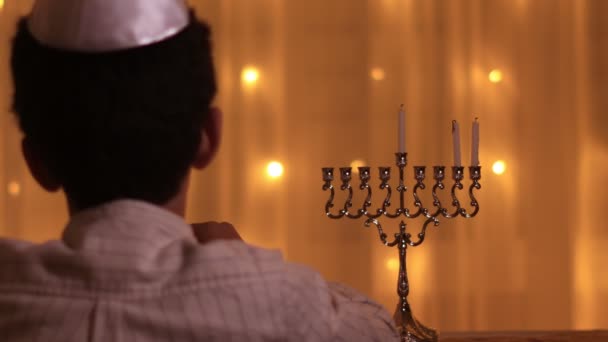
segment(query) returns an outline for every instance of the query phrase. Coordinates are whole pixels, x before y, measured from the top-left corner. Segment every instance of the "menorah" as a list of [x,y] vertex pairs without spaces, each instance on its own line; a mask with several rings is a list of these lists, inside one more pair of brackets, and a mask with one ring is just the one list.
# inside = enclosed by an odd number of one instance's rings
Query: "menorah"
[[[365,197],[361,207],[355,211],[350,211],[353,206],[352,167],[340,167],[341,190],[346,192],[346,199],[342,208],[335,214],[331,210],[334,206],[335,189],[332,184],[334,177],[334,167],[322,168],[324,185],[322,190],[331,192],[325,207],[326,215],[332,219],[340,219],[344,217],[352,219],[365,218],[364,226],[368,227],[373,224],[377,229],[380,240],[387,247],[397,247],[399,255],[399,267],[397,287],[399,302],[395,317],[395,321],[400,331],[401,341],[415,342],[422,341],[437,341],[438,337],[437,331],[424,325],[414,318],[408,299],[410,289],[407,272],[406,261],[407,246],[417,247],[424,242],[428,225],[438,226],[441,218],[452,219],[457,217],[472,218],[479,212],[479,205],[474,194],[475,189],[480,189],[481,166],[469,166],[469,172],[472,183],[469,187],[468,194],[472,208],[470,212],[461,206],[460,201],[457,196],[458,190],[463,190],[464,166],[452,166],[452,178],[454,182],[451,188],[451,208],[443,207],[437,191],[445,189],[444,181],[445,177],[445,166],[433,166],[433,175],[435,182],[432,188],[433,208],[424,207],[417,191],[426,189],[425,182],[426,166],[414,166],[414,178],[416,182],[412,190],[414,210],[406,209],[406,196],[407,188],[404,183],[405,169],[407,165],[407,153],[399,152],[396,154],[396,165],[399,171],[399,183],[396,190],[399,194],[399,207],[393,211],[389,211],[393,191],[389,183],[391,176],[391,167],[379,167],[380,189],[385,190],[386,194],[382,206],[374,211],[370,211],[372,196],[372,188],[369,183],[371,176],[370,167],[358,167],[360,182],[360,190],[364,191]],[[382,217],[396,219],[402,217],[408,219],[420,218],[425,219],[419,232],[415,238],[408,232],[406,223],[402,220],[399,225],[399,232],[394,234],[394,239],[390,241],[379,220]]]

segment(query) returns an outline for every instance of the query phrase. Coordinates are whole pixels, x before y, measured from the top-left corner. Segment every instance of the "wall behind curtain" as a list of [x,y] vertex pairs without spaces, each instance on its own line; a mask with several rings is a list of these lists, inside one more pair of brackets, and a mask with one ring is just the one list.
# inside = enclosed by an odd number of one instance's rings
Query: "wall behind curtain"
[[[443,221],[439,228],[431,229],[423,246],[408,250],[412,305],[419,319],[443,330],[608,328],[608,282],[606,271],[608,236],[602,220],[608,197],[608,127],[606,112],[608,84],[608,24],[601,15],[608,12],[608,3],[601,0],[289,0],[194,0],[189,2],[212,25],[220,89],[217,105],[225,112],[225,137],[219,157],[209,169],[193,175],[188,212],[189,221],[222,220],[233,222],[248,241],[265,247],[281,249],[289,260],[307,264],[321,271],[327,278],[347,283],[393,309],[396,302],[394,258],[397,252],[380,245],[375,232],[354,221],[329,221],[322,212],[327,195],[321,191],[321,166],[347,166],[356,158],[372,166],[392,165],[396,146],[397,106],[404,103],[408,112],[407,146],[411,165],[452,164],[450,120],[460,120],[464,163],[469,163],[470,122],[476,115],[482,124],[481,161],[483,168],[480,215],[473,220]],[[0,12],[0,233],[4,236],[40,241],[58,237],[67,218],[62,194],[45,194],[26,172],[19,150],[20,135],[9,111],[11,90],[8,68],[9,45],[17,17],[28,12],[32,1],[6,0]],[[273,159],[283,162],[286,175],[273,181],[264,176],[264,166]],[[252,65],[260,71],[259,81],[251,87],[241,83],[241,70]],[[493,161],[506,160],[507,172],[499,177],[490,171]],[[501,83],[490,83],[487,73],[500,68],[504,76]],[[385,229],[394,230],[398,223],[384,220]],[[407,229],[417,230],[421,223],[412,221]]]

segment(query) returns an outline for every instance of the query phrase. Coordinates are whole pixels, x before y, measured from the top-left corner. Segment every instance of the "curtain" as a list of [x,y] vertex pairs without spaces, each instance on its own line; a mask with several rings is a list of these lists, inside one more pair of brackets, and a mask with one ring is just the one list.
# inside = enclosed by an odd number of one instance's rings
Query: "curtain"
[[[608,264],[608,234],[603,223],[608,184],[608,99],[603,95],[608,89],[608,25],[601,14],[608,12],[608,3],[601,0],[259,0],[191,0],[191,4],[212,27],[220,90],[216,104],[225,114],[224,138],[218,157],[208,169],[192,174],[187,220],[191,221],[214,220],[231,221],[250,243],[282,250],[288,260],[312,266],[329,279],[347,283],[393,310],[396,304],[396,250],[383,246],[372,228],[364,228],[362,220],[329,220],[323,211],[328,194],[322,191],[321,167],[368,164],[377,179],[377,166],[393,166],[397,143],[397,109],[403,103],[407,112],[408,188],[414,187],[411,165],[427,165],[427,190],[423,191],[422,203],[430,203],[431,165],[452,165],[451,120],[459,120],[461,127],[463,164],[468,165],[471,121],[478,116],[481,127],[482,188],[478,195],[481,211],[475,219],[443,219],[439,227],[430,227],[423,245],[408,250],[408,268],[411,285],[410,302],[418,319],[441,330],[568,329],[608,328],[608,281],[604,265]],[[3,236],[41,241],[58,237],[67,219],[63,195],[44,193],[30,177],[20,155],[20,136],[10,112],[9,44],[18,17],[27,13],[32,1],[5,0],[0,16],[0,182],[0,231]],[[282,177],[271,179],[264,170],[270,161],[280,161],[286,169]],[[259,78],[250,84],[242,80],[243,69],[255,67]],[[492,172],[492,164],[500,159],[506,162],[506,172],[500,176]],[[396,232],[399,220],[381,219],[387,232]],[[408,230],[415,235],[421,227],[422,221],[408,220]],[[376,187],[373,198],[374,208],[382,202]],[[502,78],[490,81],[490,71],[500,71]],[[363,199],[356,186],[355,201]]]

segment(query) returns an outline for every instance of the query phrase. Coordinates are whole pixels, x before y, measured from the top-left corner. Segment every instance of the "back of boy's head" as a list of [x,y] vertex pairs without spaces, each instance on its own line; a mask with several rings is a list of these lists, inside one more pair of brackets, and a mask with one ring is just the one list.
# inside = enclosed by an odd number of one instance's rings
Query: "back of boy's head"
[[41,155],[50,172],[61,184],[68,197],[82,209],[120,198],[138,199],[162,205],[177,193],[199,147],[201,130],[216,92],[216,84],[210,44],[210,31],[207,25],[199,21],[191,14],[190,24],[179,33],[166,40],[151,45],[120,51],[101,53],[83,53],[50,48],[37,41],[28,29],[27,19],[21,19],[13,45],[11,65],[14,82],[14,95],[13,110],[26,139]]

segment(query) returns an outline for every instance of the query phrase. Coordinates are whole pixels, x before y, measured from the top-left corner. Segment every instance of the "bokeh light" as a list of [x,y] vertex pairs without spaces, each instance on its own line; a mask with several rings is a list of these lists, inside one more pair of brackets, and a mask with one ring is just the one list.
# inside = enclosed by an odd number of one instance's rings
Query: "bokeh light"
[[494,69],[489,73],[488,78],[492,83],[500,83],[503,79],[503,75],[502,71],[498,69]]
[[386,262],[386,268],[391,271],[398,271],[399,269],[399,260],[395,257],[391,257],[393,258],[389,258]]
[[249,85],[253,85],[257,83],[260,75],[258,69],[254,67],[248,67],[244,68],[241,75],[243,83]]
[[382,68],[376,67],[377,68],[373,68],[370,73],[371,78],[376,81],[380,81],[384,79],[385,77],[385,72]]
[[506,169],[506,164],[504,161],[500,160],[499,160],[495,162],[494,163],[492,167],[493,172],[497,175],[501,175],[505,173]]
[[353,174],[357,174],[359,172],[358,168],[361,167],[366,166],[365,163],[365,161],[358,159],[351,161],[350,167],[352,168],[352,170]]
[[275,179],[279,178],[283,175],[284,171],[284,167],[283,166],[280,162],[276,161],[272,161],[267,165],[266,172],[269,178]]
[[7,190],[8,194],[15,197],[19,195],[21,191],[21,187],[19,183],[15,181],[10,181],[7,186]]

